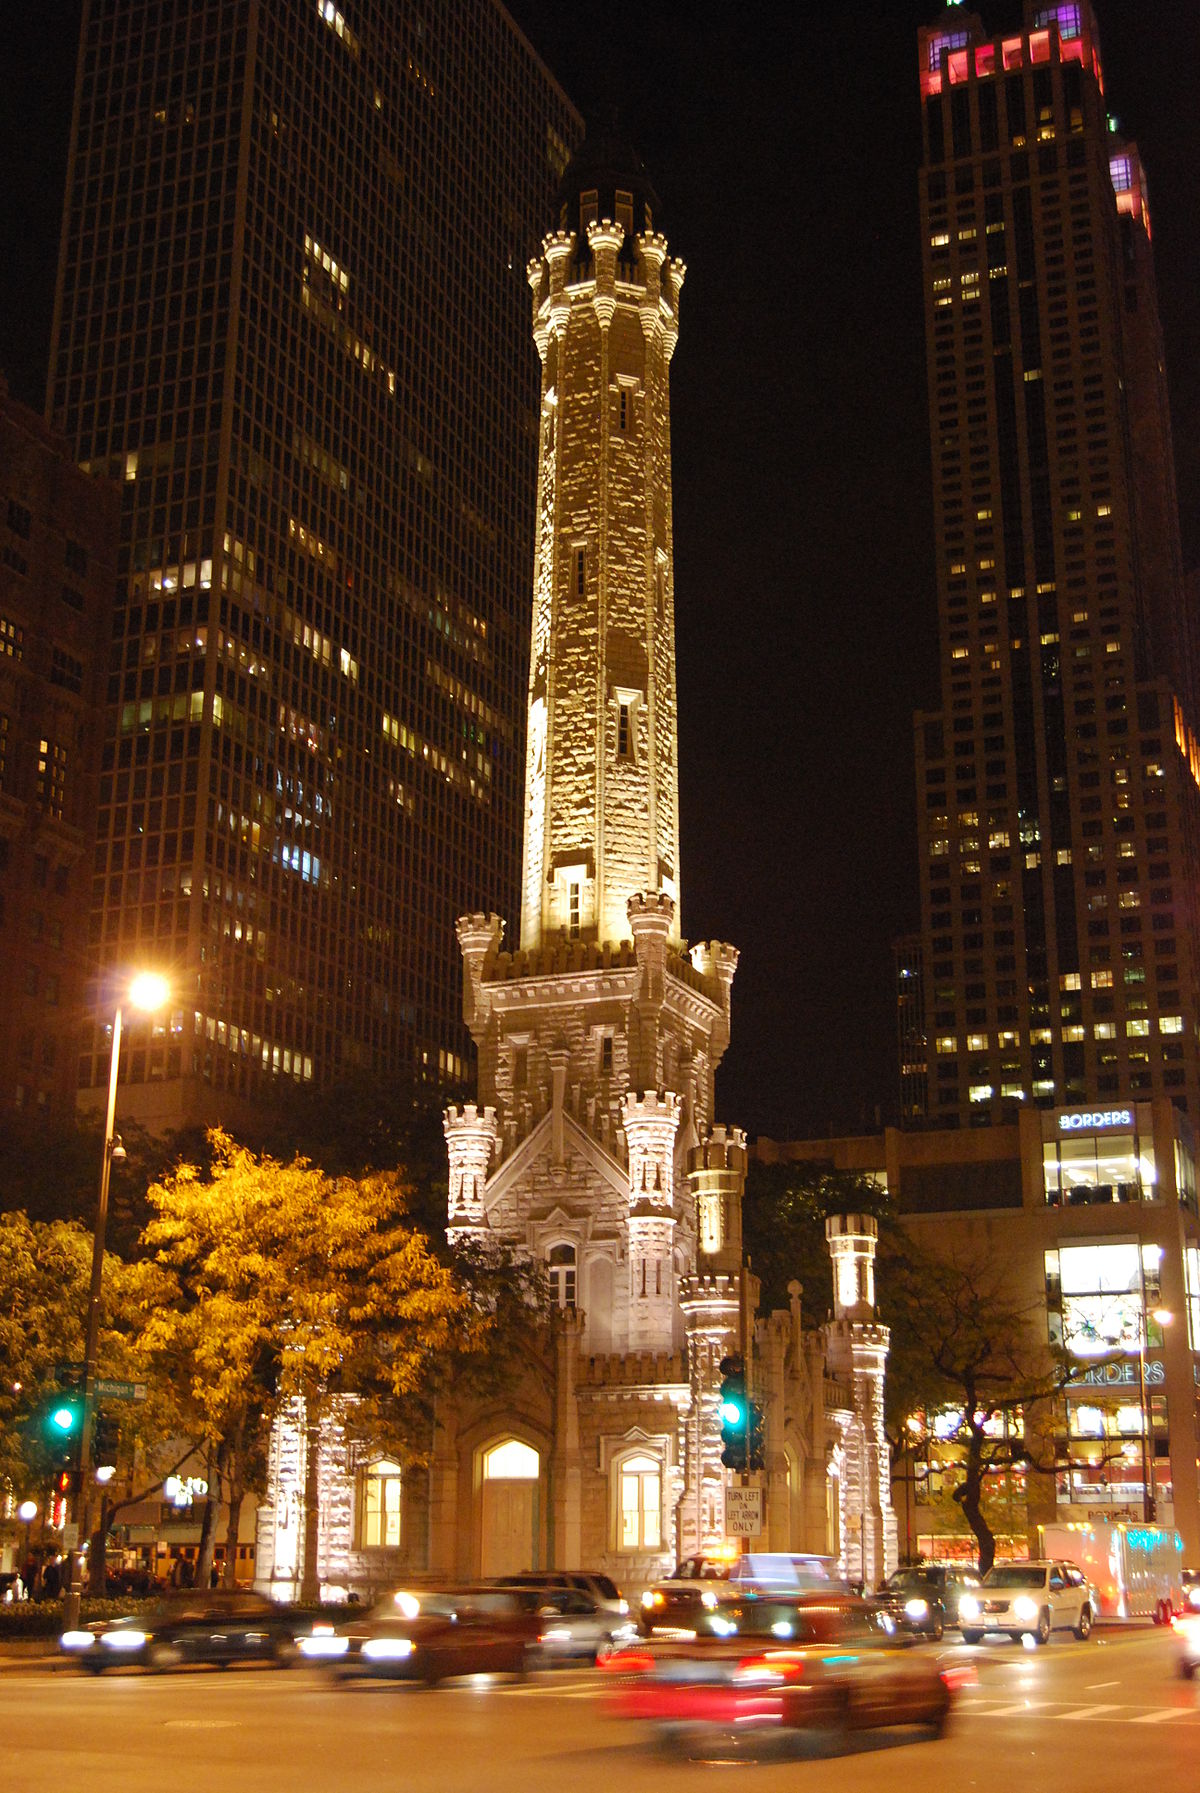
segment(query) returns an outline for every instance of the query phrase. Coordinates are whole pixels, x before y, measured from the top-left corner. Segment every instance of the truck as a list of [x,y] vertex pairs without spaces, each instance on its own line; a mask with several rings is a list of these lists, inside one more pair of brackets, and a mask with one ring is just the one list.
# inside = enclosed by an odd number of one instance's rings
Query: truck
[[1095,1618],[1118,1619],[1151,1618],[1155,1624],[1169,1624],[1172,1613],[1183,1609],[1183,1543],[1178,1531],[1147,1524],[1104,1521],[1075,1521],[1039,1526],[1042,1557],[1073,1561],[1084,1573],[1096,1596]]

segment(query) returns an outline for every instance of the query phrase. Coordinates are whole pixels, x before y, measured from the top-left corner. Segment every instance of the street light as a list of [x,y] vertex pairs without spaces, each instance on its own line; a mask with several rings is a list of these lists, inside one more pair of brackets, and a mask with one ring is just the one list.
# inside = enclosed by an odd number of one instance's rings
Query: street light
[[1148,1525],[1155,1519],[1157,1507],[1152,1415],[1148,1412],[1146,1373],[1146,1357],[1148,1320],[1152,1319],[1161,1327],[1170,1323],[1173,1317],[1171,1311],[1160,1307],[1152,1309],[1148,1316],[1143,1302],[1139,1312],[1138,1337],[1139,1363],[1139,1386],[1143,1503],[1143,1522]]
[[31,1499],[26,1499],[20,1503],[17,1509],[17,1516],[25,1528],[25,1545],[23,1559],[21,1566],[22,1577],[28,1574],[31,1557],[31,1531],[32,1523],[38,1512],[37,1502]]
[[[126,1156],[114,1128],[123,1010],[119,1003],[114,1011],[105,1128],[93,1244],[82,1377],[83,1404],[79,1446],[78,1473],[71,1492],[72,1518],[76,1528],[76,1541],[69,1554],[70,1570],[64,1613],[66,1629],[77,1628],[82,1590],[83,1551],[90,1525],[91,1501],[91,1449],[95,1399],[95,1368],[101,1300],[103,1260],[112,1161]],[[149,1013],[164,1006],[170,993],[167,980],[157,973],[141,972],[131,979],[123,999],[132,1007]]]

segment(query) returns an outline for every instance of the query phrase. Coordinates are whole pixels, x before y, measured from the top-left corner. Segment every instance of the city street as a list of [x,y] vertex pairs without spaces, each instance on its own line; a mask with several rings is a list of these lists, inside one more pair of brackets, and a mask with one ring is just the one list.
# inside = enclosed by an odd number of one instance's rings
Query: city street
[[1086,1646],[1060,1639],[1038,1652],[998,1644],[947,1653],[978,1665],[979,1685],[962,1696],[951,1732],[941,1742],[911,1741],[900,1731],[854,1737],[841,1758],[759,1737],[754,1748],[717,1741],[689,1761],[664,1758],[646,1735],[605,1718],[600,1676],[590,1671],[548,1673],[525,1683],[469,1682],[432,1689],[391,1685],[330,1686],[312,1671],[202,1670],[156,1676],[138,1671],[94,1680],[69,1668],[5,1666],[0,1674],[0,1720],[6,1793],[57,1793],[66,1784],[99,1793],[224,1793],[249,1786],[333,1793],[397,1784],[408,1793],[454,1793],[482,1788],[517,1793],[566,1788],[572,1793],[610,1793],[614,1785],[663,1788],[743,1786],[834,1793],[847,1785],[882,1787],[923,1777],[986,1793],[1010,1793],[1016,1775],[1055,1793],[1089,1793],[1100,1782],[1184,1786],[1200,1756],[1200,1707],[1194,1687],[1177,1676],[1167,1636],[1141,1629],[1099,1634]]

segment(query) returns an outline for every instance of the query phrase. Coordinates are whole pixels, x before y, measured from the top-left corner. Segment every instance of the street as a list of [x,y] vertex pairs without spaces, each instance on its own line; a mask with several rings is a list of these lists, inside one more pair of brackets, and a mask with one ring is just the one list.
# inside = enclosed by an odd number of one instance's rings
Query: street
[[839,1793],[852,1765],[855,1788],[926,1778],[990,1793],[1010,1793],[1016,1774],[1056,1793],[1091,1793],[1099,1784],[1186,1785],[1200,1759],[1200,1706],[1193,1686],[1178,1677],[1166,1635],[1145,1628],[1098,1633],[1088,1645],[1058,1639],[1039,1652],[998,1643],[967,1651],[951,1644],[946,1654],[978,1665],[978,1686],[963,1693],[949,1734],[941,1741],[909,1741],[905,1731],[860,1734],[839,1758],[778,1737],[712,1743],[689,1761],[663,1757],[646,1734],[605,1717],[600,1676],[589,1670],[544,1673],[527,1682],[456,1682],[436,1690],[392,1684],[332,1686],[312,1670],[203,1669],[156,1675],[135,1671],[93,1679],[69,1667],[4,1665],[0,1678],[0,1729],[5,1793],[60,1793],[65,1784],[97,1793],[220,1793],[250,1786],[332,1793],[401,1784],[407,1793],[458,1793],[485,1787],[513,1793],[569,1788],[571,1793],[610,1793],[614,1784],[663,1788],[743,1786]]

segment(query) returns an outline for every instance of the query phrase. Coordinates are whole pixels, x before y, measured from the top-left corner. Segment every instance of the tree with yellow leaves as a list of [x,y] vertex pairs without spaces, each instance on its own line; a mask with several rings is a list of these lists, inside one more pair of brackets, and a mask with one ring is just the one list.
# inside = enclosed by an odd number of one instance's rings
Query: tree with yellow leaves
[[[247,1466],[273,1416],[299,1396],[307,1426],[306,1529],[302,1598],[316,1598],[316,1459],[319,1424],[332,1396],[353,1395],[363,1424],[380,1421],[391,1405],[419,1392],[444,1359],[476,1348],[492,1321],[436,1255],[426,1237],[407,1223],[406,1188],[399,1173],[374,1173],[359,1179],[329,1176],[300,1156],[289,1163],[255,1155],[218,1130],[209,1135],[213,1166],[207,1178],[186,1164],[147,1193],[154,1216],[142,1234],[163,1275],[161,1298],[147,1319],[143,1342],[168,1372],[182,1382],[215,1450],[218,1469],[231,1490],[226,1576],[232,1576],[239,1511],[247,1485]],[[207,1580],[214,1551],[210,1526],[197,1565],[197,1579]]]

